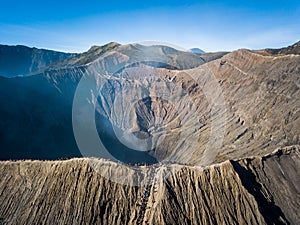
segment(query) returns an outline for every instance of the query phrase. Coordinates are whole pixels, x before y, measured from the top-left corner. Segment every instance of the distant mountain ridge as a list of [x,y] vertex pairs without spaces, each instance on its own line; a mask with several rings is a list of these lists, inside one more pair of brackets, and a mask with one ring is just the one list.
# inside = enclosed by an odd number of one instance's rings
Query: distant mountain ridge
[[194,53],[200,54],[204,54],[206,52],[198,48],[191,48],[190,51]]
[[72,53],[67,53],[44,49],[32,48],[26,46],[20,45],[12,46],[4,45],[0,45],[0,76],[9,77],[22,76],[39,72],[40,71],[50,65],[56,62],[71,58],[78,54]]
[[[7,77],[11,77],[31,75],[41,73],[46,70],[62,68],[74,66],[83,66],[92,62],[106,52],[115,50],[116,51],[121,51],[128,55],[138,55],[143,52],[151,55],[155,54],[160,57],[167,57],[173,68],[184,69],[196,67],[206,62],[219,58],[228,53],[226,52],[206,53],[200,49],[196,48],[191,51],[191,53],[177,50],[171,47],[160,45],[146,46],[135,44],[122,45],[115,42],[111,42],[102,46],[92,46],[88,51],[81,53],[67,53],[44,49],[33,48],[21,45],[12,46],[4,45],[0,45],[0,76]],[[147,57],[147,55],[140,55],[141,59]],[[190,54],[192,53],[198,53],[196,54]]]
[[298,55],[300,54],[300,41],[296,43],[287,47],[285,47],[277,49],[273,49],[269,48],[265,50],[267,52],[274,55],[274,54],[281,55],[295,54]]

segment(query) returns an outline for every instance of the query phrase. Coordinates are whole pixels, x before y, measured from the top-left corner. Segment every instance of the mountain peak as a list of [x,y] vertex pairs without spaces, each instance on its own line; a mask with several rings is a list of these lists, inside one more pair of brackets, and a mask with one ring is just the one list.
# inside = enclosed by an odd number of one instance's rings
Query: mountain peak
[[198,48],[192,48],[189,50],[193,53],[202,54],[206,53],[204,51]]
[[91,52],[98,51],[99,49],[103,50],[101,49],[109,49],[117,47],[121,45],[122,44],[120,44],[116,42],[110,42],[102,46],[95,45],[91,46],[91,48],[87,51],[89,52]]

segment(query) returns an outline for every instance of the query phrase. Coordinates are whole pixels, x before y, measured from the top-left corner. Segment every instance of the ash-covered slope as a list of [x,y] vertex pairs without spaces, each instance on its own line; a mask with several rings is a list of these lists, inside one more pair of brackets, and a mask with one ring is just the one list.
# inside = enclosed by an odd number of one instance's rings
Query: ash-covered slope
[[[99,92],[99,98],[94,102],[98,105],[97,112],[124,130],[130,130],[136,133],[147,137],[151,135],[153,143],[158,143],[150,154],[161,160],[169,156],[176,162],[198,164],[207,152],[211,159],[201,163],[213,163],[253,155],[263,155],[278,147],[299,144],[300,136],[299,96],[300,56],[263,56],[247,50],[238,50],[194,69],[181,71],[175,70],[141,68],[137,69],[128,68],[114,78],[95,76],[94,81],[102,85]],[[211,137],[221,140],[222,144],[214,154],[208,148],[213,145],[215,141],[210,142]],[[213,104],[219,104],[223,106],[219,111],[213,112]],[[163,134],[155,125],[166,128],[167,132]],[[138,104],[132,105],[131,99],[137,96]],[[212,102],[212,97],[216,100],[224,99],[220,102]],[[153,123],[157,118],[161,119],[158,124]],[[80,118],[78,120],[83,122],[82,127],[86,121]],[[222,129],[224,130],[223,136],[218,131]],[[216,91],[219,85],[221,91]],[[213,124],[218,119],[218,125]],[[92,95],[91,100],[97,98]],[[163,97],[161,99],[154,96]]]
[[[146,168],[142,166],[139,171],[128,168],[116,163],[99,159],[75,159],[63,161],[4,161],[0,162],[1,177],[0,182],[0,214],[1,222],[5,224],[156,224],[273,224],[300,224],[299,210],[300,204],[300,146],[292,146],[277,150],[263,157],[255,157],[229,161],[203,168],[175,165],[165,165],[153,166],[153,173],[145,174]],[[130,184],[130,176],[140,181],[149,180],[149,186],[138,187],[118,184],[102,177],[91,168],[88,160],[101,169],[121,174],[128,174]],[[168,172],[172,173],[165,178],[161,178]]]
[[0,45],[0,76],[9,77],[14,77],[20,75],[25,75],[37,73],[41,71],[50,65],[56,62],[71,58],[76,56],[77,54],[70,53],[66,53],[43,49],[31,48],[24,46],[20,45],[14,46]]
[[226,126],[226,132],[222,148],[219,152],[217,161],[221,162],[226,159],[237,158],[252,155],[265,154],[280,146],[285,146],[299,144],[300,138],[300,118],[299,113],[300,97],[300,85],[299,81],[300,75],[300,56],[296,55],[272,56],[262,56],[251,51],[247,50],[240,50],[227,54],[222,58],[211,62],[205,65],[213,72],[221,87],[226,100],[228,120]]

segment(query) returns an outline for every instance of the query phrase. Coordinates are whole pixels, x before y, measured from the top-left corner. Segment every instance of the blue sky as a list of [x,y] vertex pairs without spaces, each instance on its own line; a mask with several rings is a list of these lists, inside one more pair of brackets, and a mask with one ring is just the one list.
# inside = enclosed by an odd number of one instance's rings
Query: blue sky
[[279,47],[289,45],[300,40],[300,1],[291,0],[245,1],[230,0],[226,1],[183,1],[171,0],[159,1],[155,0],[149,1],[110,1],[106,0],[66,1],[61,0],[43,1],[29,0],[25,1],[7,0],[2,0],[0,11],[0,43],[12,45],[18,44],[72,52],[81,52],[86,50],[92,45],[101,45],[113,41],[124,44],[128,43],[146,41],[157,41],[168,42],[186,48],[198,47],[206,51],[231,50],[243,48],[257,49],[267,47]]

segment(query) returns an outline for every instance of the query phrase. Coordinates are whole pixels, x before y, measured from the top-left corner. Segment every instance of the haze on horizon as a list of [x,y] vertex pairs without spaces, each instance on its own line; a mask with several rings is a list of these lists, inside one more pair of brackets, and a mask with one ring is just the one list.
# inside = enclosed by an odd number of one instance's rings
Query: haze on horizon
[[71,52],[83,52],[93,45],[101,45],[113,41],[123,44],[135,42],[150,41],[160,41],[174,44],[187,49],[195,47],[200,48],[206,51],[232,50],[240,48],[258,49],[268,47],[278,48],[298,42],[300,38],[300,2],[295,0],[239,1],[235,0],[219,1],[187,1],[167,0],[162,2],[157,0],[147,1],[117,1],[111,2],[107,1],[91,0],[85,3],[77,0],[70,2],[55,0],[41,4],[38,0],[29,0],[25,2],[11,1],[3,3],[0,12],[0,44],[7,44],[12,45],[21,44],[29,46]]

